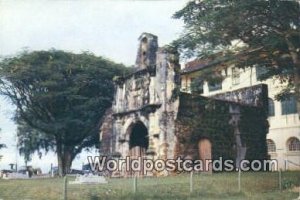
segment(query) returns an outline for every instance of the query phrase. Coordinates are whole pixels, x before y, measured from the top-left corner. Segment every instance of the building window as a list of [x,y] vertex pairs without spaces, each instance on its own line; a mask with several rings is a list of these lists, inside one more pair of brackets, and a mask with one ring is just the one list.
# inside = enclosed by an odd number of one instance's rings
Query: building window
[[234,85],[238,85],[240,82],[240,69],[235,67],[233,68],[232,69],[232,84]]
[[276,152],[276,146],[273,140],[269,139],[268,138],[267,143],[268,152]]
[[189,91],[192,91],[192,85],[194,81],[194,78],[190,78],[190,83],[189,81],[188,87]]
[[182,85],[182,91],[186,92],[187,90],[188,92],[188,79],[185,75],[182,79],[181,83]]
[[222,81],[217,80],[215,81],[212,82],[212,81],[208,83],[208,87],[210,92],[218,90],[221,90],[222,88]]
[[271,116],[275,116],[275,111],[274,102],[270,97],[268,100],[268,115]]
[[295,138],[297,137],[293,137],[289,139],[287,143],[288,151],[300,151],[300,143],[299,139]]
[[191,82],[190,88],[192,93],[194,93],[203,94],[204,90],[203,88],[204,84],[204,81],[201,79],[197,78],[193,78],[192,77]]
[[264,66],[257,66],[255,67],[256,71],[255,69],[256,73],[256,78],[258,81],[262,81],[260,80],[264,79],[264,77],[268,71],[268,69]]
[[294,96],[290,96],[290,97],[286,99],[281,101],[281,103],[282,115],[293,114],[297,113],[297,106],[296,97]]

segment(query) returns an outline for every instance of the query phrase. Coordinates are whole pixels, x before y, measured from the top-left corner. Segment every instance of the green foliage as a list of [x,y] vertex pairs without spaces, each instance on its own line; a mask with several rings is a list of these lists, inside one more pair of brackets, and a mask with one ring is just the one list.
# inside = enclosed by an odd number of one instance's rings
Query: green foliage
[[[185,148],[194,147],[193,153],[197,147],[198,140],[205,138],[210,140],[212,144],[212,153],[213,159],[219,159],[219,158],[235,160],[236,154],[236,139],[234,133],[233,127],[229,122],[231,118],[231,114],[229,112],[230,103],[222,101],[210,99],[200,96],[185,94],[181,94],[180,99],[180,104],[178,116],[176,124],[179,128],[177,131],[177,136],[180,142],[185,145]],[[266,159],[267,152],[266,143],[266,135],[268,131],[267,117],[264,109],[253,107],[241,106],[240,130],[242,143],[247,147],[246,159],[252,160],[253,159]]]
[[230,117],[228,104],[198,96],[191,97],[188,95],[182,95],[180,101],[181,103],[180,107],[180,111],[178,115],[178,123],[187,126],[191,128],[189,133],[182,131],[182,137],[186,138],[186,142],[187,146],[191,145],[193,146],[197,146],[197,142],[201,139],[206,138],[210,140],[212,144],[213,159],[219,159],[219,157],[223,157],[223,159],[234,159],[234,148],[233,148],[235,140],[232,126],[229,123]]
[[122,75],[129,70],[121,64],[116,64],[110,61],[86,52],[79,54],[75,54],[57,50],[52,50],[48,51],[44,51],[24,52],[15,57],[3,59],[0,65],[0,93],[10,99],[17,108],[15,118],[18,125],[18,132],[20,151],[24,154],[26,159],[30,159],[29,155],[35,151],[55,149],[59,157],[72,161],[75,156],[80,153],[83,148],[87,148],[97,144],[99,120],[104,114],[106,109],[111,106],[114,92],[113,77],[117,75]]
[[294,187],[295,186],[291,180],[285,179],[282,181],[282,188],[285,189],[290,189]]
[[[300,102],[300,53],[299,55],[300,42],[299,9],[300,5],[299,1],[289,1],[273,0],[269,1],[247,0],[240,1],[220,0],[213,1],[209,0],[201,1],[189,1],[185,7],[174,14],[174,18],[181,19],[185,22],[185,29],[180,38],[173,43],[185,56],[203,58],[222,51],[222,56],[229,58],[230,64],[234,64],[239,67],[259,65],[264,66],[268,69],[268,73],[262,78],[265,79],[272,77],[276,77],[287,84],[287,88],[289,92],[295,91]],[[233,45],[232,41],[235,41],[242,45]]]
[[266,133],[267,135],[269,129],[269,125],[267,120],[267,113],[264,109],[252,107],[246,107],[246,106],[241,108],[241,118],[239,124],[239,128],[241,132],[241,138],[243,142],[243,144],[247,147],[247,151],[246,155],[247,159],[252,160],[254,160],[258,158],[263,159],[267,159],[266,154],[267,150],[266,139]]
[[199,123],[194,133],[194,137],[198,137],[198,141],[201,138],[208,138],[212,141],[212,145],[213,159],[219,159],[219,157],[223,157],[223,159],[234,159],[234,148],[233,150],[234,142],[234,137],[233,130],[231,126],[228,122],[230,120],[230,116],[226,108],[229,106],[216,103],[213,107],[209,107],[209,103],[206,109],[204,109],[202,119]]
[[19,121],[17,129],[18,145],[20,155],[23,155],[26,162],[31,160],[31,157],[36,151],[41,159],[42,155],[42,151],[40,150],[44,150],[47,154],[48,151],[55,151],[55,138],[53,135],[49,134],[45,134],[45,133],[31,127],[27,124],[24,122]]

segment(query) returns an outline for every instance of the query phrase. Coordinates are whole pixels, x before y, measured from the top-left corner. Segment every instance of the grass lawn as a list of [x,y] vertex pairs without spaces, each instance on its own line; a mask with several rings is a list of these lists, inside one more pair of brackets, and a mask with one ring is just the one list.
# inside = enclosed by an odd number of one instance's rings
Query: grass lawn
[[[110,179],[108,184],[94,185],[68,185],[68,200],[74,200],[121,199],[174,199],[226,199],[230,200],[241,199],[258,199],[269,200],[267,199],[290,200],[297,199],[299,192],[295,187],[300,185],[300,172],[282,172],[282,183],[283,191],[279,191],[278,182],[278,173],[274,172],[255,172],[244,172],[241,176],[241,192],[238,191],[237,173],[216,173],[212,175],[194,174],[193,184],[195,189],[190,194],[189,181],[189,174],[182,174],[175,176],[152,178],[141,178],[137,180],[137,192],[133,195],[133,179],[129,178],[120,179],[116,178]],[[63,198],[63,187],[64,183],[63,178],[51,178],[47,179],[17,180],[0,180],[0,199],[6,200],[10,199],[15,200],[27,199],[48,200],[57,200]],[[68,180],[74,180],[74,177],[69,177]]]

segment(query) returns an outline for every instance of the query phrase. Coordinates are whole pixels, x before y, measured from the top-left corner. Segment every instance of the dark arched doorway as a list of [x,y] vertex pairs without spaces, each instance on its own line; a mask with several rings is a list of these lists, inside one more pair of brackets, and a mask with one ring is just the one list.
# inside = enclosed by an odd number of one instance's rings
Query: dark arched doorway
[[[149,145],[148,132],[147,128],[145,126],[142,122],[138,122],[134,124],[133,123],[131,130],[129,140],[129,155],[132,161],[134,159],[138,159],[141,161],[143,160]],[[141,171],[135,172],[131,172],[131,175],[142,175],[143,170],[142,168],[143,166],[141,162]]]
[[134,124],[133,125],[130,135],[129,146],[130,150],[131,149],[135,147],[140,147],[144,149],[147,149],[149,144],[148,137],[148,131],[144,124],[142,122],[138,122]]

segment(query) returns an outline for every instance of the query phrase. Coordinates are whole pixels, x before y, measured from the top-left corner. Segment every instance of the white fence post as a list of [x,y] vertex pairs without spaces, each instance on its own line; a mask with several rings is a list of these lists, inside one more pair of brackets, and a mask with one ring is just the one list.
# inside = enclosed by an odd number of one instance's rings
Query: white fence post
[[64,184],[63,197],[64,200],[67,200],[67,177],[65,174],[64,180]]
[[241,171],[239,167],[238,174],[238,191],[241,192]]
[[279,173],[278,179],[280,179],[278,181],[279,185],[279,189],[281,192],[282,188],[282,171],[280,168]]
[[133,192],[136,193],[137,189],[137,177],[135,174],[133,181]]
[[299,195],[298,200],[300,200],[300,183],[299,186]]
[[191,171],[190,174],[190,193],[194,192],[193,191],[193,171]]

